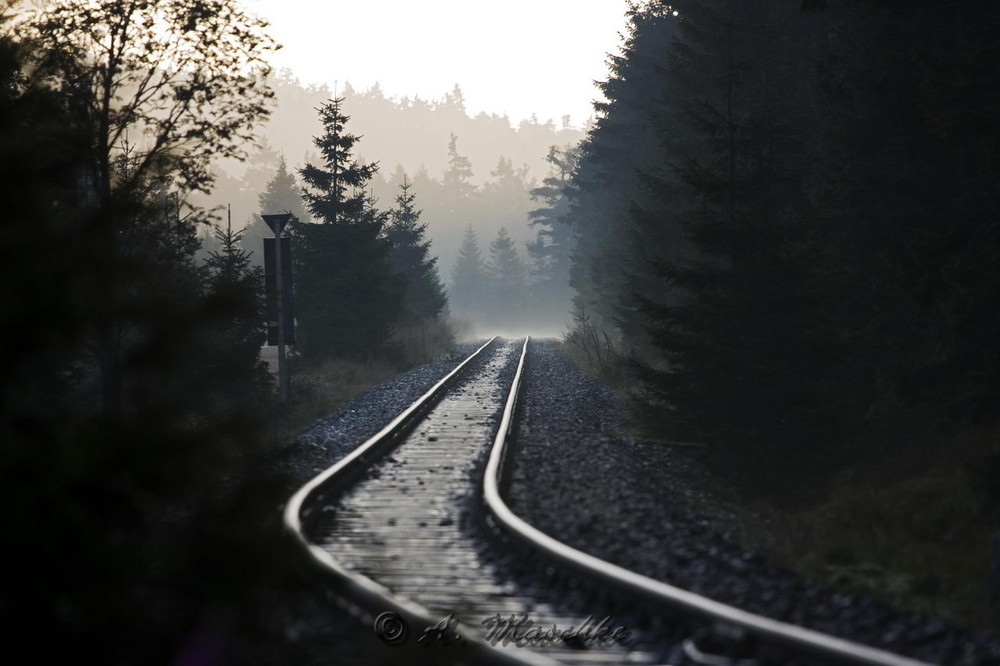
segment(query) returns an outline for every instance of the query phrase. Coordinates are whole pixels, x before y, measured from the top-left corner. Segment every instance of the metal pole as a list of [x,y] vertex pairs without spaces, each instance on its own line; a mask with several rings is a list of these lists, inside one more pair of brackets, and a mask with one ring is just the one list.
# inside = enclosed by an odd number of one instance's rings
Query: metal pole
[[275,234],[275,256],[277,300],[277,348],[279,387],[279,397],[282,402],[287,401],[289,389],[289,378],[285,350],[285,322],[282,275],[282,230],[279,226],[279,230]]

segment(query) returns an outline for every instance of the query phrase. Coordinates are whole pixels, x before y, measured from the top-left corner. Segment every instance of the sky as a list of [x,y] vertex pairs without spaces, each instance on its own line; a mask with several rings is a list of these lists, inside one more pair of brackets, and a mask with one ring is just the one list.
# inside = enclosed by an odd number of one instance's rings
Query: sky
[[283,47],[274,57],[273,66],[291,69],[302,83],[350,84],[361,92],[378,83],[388,97],[418,96],[427,100],[441,99],[457,84],[461,85],[468,112],[507,115],[515,125],[535,113],[540,121],[552,120],[558,125],[567,114],[573,127],[581,127],[593,114],[591,102],[601,94],[592,82],[607,78],[606,54],[617,53],[625,26],[626,0],[323,0],[246,0],[246,7],[271,23],[271,34]]

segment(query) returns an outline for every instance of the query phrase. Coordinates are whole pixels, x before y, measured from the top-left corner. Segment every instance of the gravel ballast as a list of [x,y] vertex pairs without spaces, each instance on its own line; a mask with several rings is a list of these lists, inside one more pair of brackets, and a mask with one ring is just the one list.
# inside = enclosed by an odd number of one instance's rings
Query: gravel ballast
[[615,395],[560,354],[555,340],[533,341],[526,369],[522,408],[509,502],[515,513],[560,541],[619,566],[752,612],[938,664],[1000,664],[1000,642],[996,638],[970,632],[935,619],[904,615],[869,597],[839,592],[772,564],[720,535],[746,529],[736,523],[735,512],[706,493],[705,473],[683,447],[637,442],[625,432],[626,409]]
[[[871,598],[838,592],[774,565],[723,536],[747,529],[738,522],[736,511],[710,494],[707,474],[684,448],[637,441],[626,432],[626,408],[616,396],[562,355],[555,340],[533,340],[526,369],[508,501],[515,512],[541,530],[574,547],[618,565],[746,610],[938,664],[1000,664],[1000,640],[959,629],[939,620],[904,615]],[[282,461],[292,482],[289,494],[373,435],[484,342],[463,343],[453,354],[409,371],[358,396],[302,433],[286,451]],[[392,663],[393,652],[377,642],[370,628],[350,618],[325,595],[303,584],[297,593],[275,601],[273,633],[246,663]]]

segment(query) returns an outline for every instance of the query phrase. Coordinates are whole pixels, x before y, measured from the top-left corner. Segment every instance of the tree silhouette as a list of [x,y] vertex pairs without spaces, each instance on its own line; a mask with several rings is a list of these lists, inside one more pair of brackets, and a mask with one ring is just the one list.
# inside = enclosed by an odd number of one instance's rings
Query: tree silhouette
[[[263,291],[264,276],[261,268],[253,265],[250,251],[241,248],[244,230],[234,231],[228,220],[226,227],[216,228],[215,235],[220,249],[210,254],[206,264],[207,273],[206,282],[208,305],[215,315],[214,325],[206,334],[206,361],[202,374],[205,381],[215,386],[212,395],[235,406],[258,405],[265,408],[272,384],[267,365],[259,356],[260,350],[266,339]],[[219,372],[220,368],[231,368],[231,372]]]
[[455,134],[451,134],[448,146],[448,167],[443,176],[443,186],[457,199],[467,198],[476,190],[471,181],[473,174],[470,159],[458,153],[457,144],[458,138]]
[[278,164],[278,168],[267,183],[266,189],[258,194],[258,210],[253,213],[245,230],[240,237],[241,246],[251,253],[251,262],[255,265],[263,267],[263,238],[273,238],[273,232],[264,221],[260,214],[290,213],[297,219],[303,221],[307,219],[303,205],[302,196],[293,173],[288,170],[284,156],[280,156]]
[[[176,36],[177,27],[147,20],[154,12],[170,12],[182,3],[62,3],[25,17],[10,38],[8,16],[0,19],[0,166],[4,182],[0,275],[14,289],[4,295],[0,316],[8,356],[0,410],[0,485],[3,541],[19,543],[8,559],[23,574],[6,587],[0,623],[41,661],[67,660],[75,649],[102,654],[108,663],[151,663],[179,653],[206,607],[242,608],[260,574],[257,509],[252,504],[271,493],[251,480],[264,429],[258,415],[231,392],[255,367],[256,348],[233,356],[219,334],[235,321],[256,321],[256,312],[241,300],[208,296],[207,272],[195,264],[196,217],[182,208],[185,189],[209,184],[199,178],[199,118],[214,117],[224,134],[227,92],[221,91],[220,108],[199,116],[207,83],[176,109],[166,89],[183,90],[184,76],[197,74],[198,62],[164,75],[171,83],[146,88],[146,97],[129,97],[145,80],[138,70],[160,81],[155,63],[163,34]],[[206,38],[204,63],[213,62],[211,23],[217,17],[207,16],[199,39]],[[61,539],[77,544],[71,562],[61,555]],[[248,88],[238,105],[251,103],[257,94]],[[252,35],[232,49],[254,48]],[[102,54],[117,63],[102,73]],[[254,558],[214,556],[255,551]],[[120,24],[115,8],[136,20]],[[280,562],[268,561],[263,568],[280,571]],[[108,54],[99,47],[111,43],[119,47]],[[207,139],[226,144],[233,135]],[[173,125],[157,115],[172,112]]]
[[486,267],[490,311],[494,313],[497,323],[523,317],[523,309],[526,302],[527,268],[506,228],[500,228],[496,238],[491,242]]
[[531,262],[532,300],[537,311],[551,313],[559,308],[568,313],[571,296],[569,281],[572,251],[574,240],[569,218],[570,206],[568,191],[571,186],[571,179],[576,170],[580,154],[580,146],[568,146],[561,148],[554,146],[549,149],[547,160],[550,165],[550,171],[541,186],[530,190],[531,200],[540,202],[542,206],[528,212],[531,227],[537,229],[536,239],[526,246]]
[[342,113],[343,97],[328,101],[318,110],[324,131],[323,135],[315,138],[314,144],[319,150],[324,162],[324,167],[307,164],[299,171],[305,185],[303,196],[311,213],[318,219],[331,224],[341,221],[349,223],[359,220],[365,207],[365,186],[378,170],[378,164],[361,164],[352,158],[352,150],[361,137],[346,132],[346,124],[351,118]]
[[458,256],[453,267],[448,297],[454,314],[461,317],[475,318],[483,311],[486,282],[485,266],[474,229],[470,223],[466,227]]
[[95,334],[104,408],[111,413],[124,409],[124,338],[134,327],[116,295],[121,287],[137,282],[128,271],[134,249],[121,246],[123,237],[130,237],[127,224],[141,217],[134,210],[148,184],[166,179],[182,195],[195,190],[208,191],[213,180],[209,162],[220,157],[241,158],[253,140],[253,125],[267,115],[271,92],[266,83],[268,55],[276,45],[263,31],[265,24],[221,0],[171,0],[155,3],[102,0],[48,4],[33,12],[25,12],[13,27],[19,36],[31,42],[29,77],[61,94],[79,127],[86,127],[91,140],[87,162],[79,179],[90,192],[94,235],[102,247],[117,248],[118,255],[99,265],[95,279],[106,296],[99,300]]
[[297,242],[293,257],[296,274],[296,296],[298,325],[297,346],[307,361],[316,362],[335,357],[370,358],[385,351],[392,335],[393,327],[403,312],[403,292],[400,277],[393,272],[390,257],[391,245],[385,234],[386,215],[376,209],[363,188],[379,168],[376,164],[362,165],[352,158],[352,150],[359,138],[346,132],[347,117],[341,111],[342,99],[333,99],[319,109],[324,132],[314,141],[325,161],[322,166],[308,164],[300,170],[308,209],[319,223],[294,222],[290,230]]
[[419,318],[436,318],[448,302],[437,271],[437,258],[430,254],[430,241],[425,238],[427,224],[420,222],[421,211],[414,206],[416,195],[411,190],[412,184],[404,177],[394,208],[389,211],[390,221],[386,233],[392,245],[392,263],[395,269],[404,279],[406,286],[406,308],[409,316]]

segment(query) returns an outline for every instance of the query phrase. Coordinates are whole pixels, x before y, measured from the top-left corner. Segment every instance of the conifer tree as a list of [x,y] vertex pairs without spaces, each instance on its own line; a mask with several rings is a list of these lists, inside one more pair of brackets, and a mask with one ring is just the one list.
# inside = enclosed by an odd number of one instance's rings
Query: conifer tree
[[448,299],[454,315],[475,319],[482,312],[486,281],[485,266],[474,229],[470,223],[466,226],[459,254],[453,266],[451,284],[448,294]]
[[570,294],[569,281],[571,257],[574,240],[568,217],[570,207],[568,193],[580,154],[580,146],[567,146],[562,148],[551,146],[547,158],[551,170],[542,185],[529,191],[532,199],[541,202],[542,206],[528,212],[530,226],[537,229],[536,239],[526,246],[531,262],[532,299],[539,314],[545,313],[551,318],[556,310],[569,311]]
[[395,271],[404,278],[406,287],[406,306],[409,316],[419,318],[436,318],[448,302],[436,266],[437,258],[430,254],[430,240],[425,238],[427,224],[420,222],[421,211],[415,208],[415,193],[411,192],[412,184],[405,177],[396,200],[396,207],[389,211],[391,221],[387,228],[387,235],[392,245],[392,261]]
[[244,233],[240,235],[241,246],[249,252],[251,263],[258,266],[263,266],[263,238],[273,238],[273,232],[262,219],[261,214],[291,213],[296,219],[304,222],[307,218],[302,202],[302,195],[293,173],[288,170],[284,156],[281,156],[276,171],[268,182],[265,190],[258,194],[258,210],[253,213]]
[[390,255],[391,246],[385,234],[386,216],[379,213],[368,199],[364,187],[377,170],[377,164],[362,165],[351,158],[351,150],[359,138],[344,131],[348,118],[341,111],[342,99],[333,99],[319,109],[324,133],[313,141],[325,160],[322,166],[308,164],[299,171],[305,185],[304,196],[308,209],[319,223],[294,223],[291,232],[297,240],[293,254],[296,277],[296,301],[298,325],[297,345],[307,361],[315,362],[334,357],[370,358],[384,353],[392,335],[393,327],[404,310],[400,279],[392,270]]
[[[809,134],[805,131],[810,88],[800,83],[808,73],[809,17],[767,4],[705,0],[681,6],[679,17],[663,5],[633,6],[627,44],[604,88],[610,102],[587,143],[574,185],[578,188],[572,219],[581,235],[574,278],[588,314],[595,314],[600,328],[612,327],[639,374],[644,417],[669,438],[708,444],[722,471],[735,470],[766,493],[794,476],[824,469],[837,431],[836,401],[827,378],[835,373],[836,347],[824,331],[803,217]],[[808,437],[811,446],[800,450],[796,445]]]
[[325,134],[313,140],[323,160],[323,166],[307,164],[299,171],[305,185],[303,196],[311,213],[319,220],[333,225],[343,220],[348,223],[358,221],[365,207],[365,186],[378,170],[378,163],[361,164],[352,158],[353,148],[361,137],[346,132],[346,123],[351,119],[341,110],[345,98],[341,97],[330,100],[318,110]]
[[[803,221],[808,135],[802,123],[806,115],[790,110],[808,107],[810,101],[800,82],[810,74],[802,54],[808,45],[807,17],[771,6],[707,1],[688,9],[672,50],[670,73],[662,85],[683,92],[684,102],[673,106],[674,123],[664,124],[660,140],[665,159],[675,164],[679,182],[662,172],[651,175],[649,205],[632,208],[633,246],[641,257],[640,245],[658,251],[653,270],[635,267],[630,287],[645,294],[633,302],[653,320],[647,330],[672,367],[646,386],[660,391],[674,410],[669,419],[678,439],[704,442],[714,447],[722,468],[738,460],[741,472],[763,480],[754,490],[770,493],[792,476],[817,475],[828,469],[838,430],[837,397],[830,387],[839,354],[833,340],[824,334],[825,326]],[[679,222],[697,255],[684,257],[664,249],[663,220],[672,218]],[[679,295],[673,300],[658,298],[653,287],[657,275]],[[766,27],[782,37],[762,40]]]
[[473,174],[471,163],[468,157],[458,153],[457,144],[458,138],[455,134],[451,134],[448,146],[448,166],[443,178],[443,186],[457,199],[463,199],[472,195],[476,188],[471,181]]
[[386,238],[391,217],[390,211],[381,209],[378,206],[379,200],[371,189],[363,193],[363,205],[361,213],[359,217],[359,223],[380,229],[380,234]]
[[607,101],[593,104],[598,116],[581,147],[580,161],[570,191],[570,217],[576,238],[570,277],[576,294],[574,301],[577,311],[587,313],[588,324],[618,343],[630,345],[620,329],[620,305],[624,286],[624,276],[620,268],[628,255],[626,224],[628,207],[641,191],[642,183],[635,177],[638,170],[648,169],[657,159],[657,140],[655,129],[660,122],[657,111],[665,102],[665,89],[659,82],[660,72],[666,65],[667,46],[676,32],[676,22],[670,8],[654,3],[631,3],[627,15],[629,28],[620,54],[609,57],[610,77],[599,85]]
[[[244,406],[262,404],[269,391],[271,380],[266,363],[260,357],[259,352],[266,338],[264,326],[263,271],[251,262],[251,252],[240,247],[244,230],[233,231],[231,222],[227,221],[226,228],[216,228],[215,235],[220,250],[210,253],[206,265],[207,273],[206,286],[208,305],[214,316],[215,323],[206,337],[206,362],[202,375],[208,384],[219,384],[212,393],[217,400]],[[218,372],[218,368],[227,368],[229,372]]]
[[489,258],[486,265],[490,309],[498,316],[499,321],[523,318],[523,310],[526,300],[527,268],[506,228],[502,227],[490,245]]

